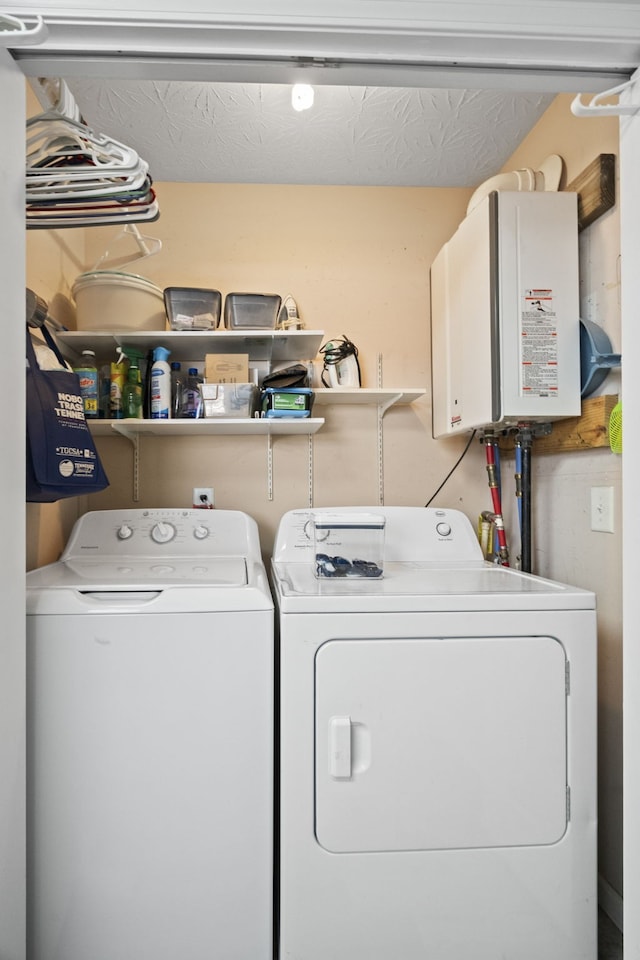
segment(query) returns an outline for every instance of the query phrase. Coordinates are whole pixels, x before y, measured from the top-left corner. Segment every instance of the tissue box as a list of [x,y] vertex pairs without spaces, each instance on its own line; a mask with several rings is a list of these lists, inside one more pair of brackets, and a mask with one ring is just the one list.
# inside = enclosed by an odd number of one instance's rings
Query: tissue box
[[315,577],[337,579],[352,578],[375,579],[383,576],[385,518],[379,515],[362,513],[346,514],[317,514],[313,520],[315,564]]
[[205,418],[252,418],[258,406],[259,396],[259,389],[252,383],[226,383],[222,384],[204,383],[199,386],[202,395],[204,415]]
[[215,384],[226,383],[245,383],[249,382],[248,362],[249,358],[248,354],[232,354],[205,354],[205,381]]

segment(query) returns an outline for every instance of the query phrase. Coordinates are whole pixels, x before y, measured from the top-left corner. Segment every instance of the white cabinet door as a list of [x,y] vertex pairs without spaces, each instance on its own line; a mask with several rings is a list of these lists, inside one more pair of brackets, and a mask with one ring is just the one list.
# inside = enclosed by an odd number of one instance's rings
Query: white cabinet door
[[562,644],[550,637],[331,640],[319,649],[316,660],[316,835],[319,843],[331,852],[450,849],[552,844],[563,838],[567,822],[566,741],[566,660]]

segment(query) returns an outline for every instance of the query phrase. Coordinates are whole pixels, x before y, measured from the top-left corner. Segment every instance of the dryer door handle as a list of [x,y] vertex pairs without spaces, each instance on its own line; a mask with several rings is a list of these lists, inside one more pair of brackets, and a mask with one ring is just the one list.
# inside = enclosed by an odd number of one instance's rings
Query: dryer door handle
[[351,739],[351,717],[334,717],[329,720],[329,774],[334,779],[350,779],[352,774]]

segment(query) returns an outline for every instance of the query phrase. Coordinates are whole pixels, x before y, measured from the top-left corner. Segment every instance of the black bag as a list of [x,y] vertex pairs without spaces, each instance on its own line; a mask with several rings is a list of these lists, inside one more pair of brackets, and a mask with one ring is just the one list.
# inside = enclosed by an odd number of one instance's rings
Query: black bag
[[278,388],[301,387],[307,385],[308,376],[309,372],[307,366],[300,364],[295,364],[263,377],[263,388],[271,387]]
[[[78,376],[71,370],[43,370],[39,367],[28,327],[26,338],[27,375],[26,394],[27,399],[26,498],[27,502],[53,502],[65,498],[98,492],[109,485],[86,421]],[[66,365],[50,333],[43,324],[40,330],[47,344],[62,366]]]

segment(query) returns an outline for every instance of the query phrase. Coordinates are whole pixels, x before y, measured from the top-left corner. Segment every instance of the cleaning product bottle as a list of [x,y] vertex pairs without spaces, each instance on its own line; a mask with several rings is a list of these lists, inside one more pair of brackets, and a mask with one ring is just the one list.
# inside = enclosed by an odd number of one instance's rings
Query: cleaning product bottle
[[105,419],[109,419],[111,415],[110,410],[110,364],[105,364],[100,368],[99,375],[99,417]]
[[181,369],[181,363],[174,360],[171,364],[171,416],[177,418],[182,415],[183,395],[185,385]]
[[146,355],[146,361],[144,369],[143,386],[143,418],[147,419],[151,417],[151,372],[153,364],[153,358],[154,352],[151,348]]
[[151,370],[151,407],[150,414],[152,419],[166,419],[170,418],[171,396],[171,372],[167,360],[171,352],[162,346],[154,348],[153,364]]
[[122,393],[127,377],[128,362],[123,350],[119,346],[117,349],[118,357],[117,361],[111,363],[110,398],[110,416],[114,419],[119,419],[123,418],[122,400]]
[[81,361],[74,369],[78,376],[80,384],[80,392],[83,400],[84,412],[86,418],[97,418],[99,413],[98,406],[99,381],[98,372],[95,361],[95,352],[87,349],[82,351],[82,357]]
[[95,359],[95,352],[91,350],[82,350],[82,359],[78,367],[75,368],[80,380],[81,394],[83,398],[85,417],[90,418],[97,418],[99,414],[99,401],[100,379]]
[[123,417],[131,419],[142,419],[143,395],[140,371],[136,360],[132,360],[129,367],[127,383],[124,386],[122,394],[122,401]]
[[186,418],[198,418],[200,415],[202,400],[201,394],[199,386],[203,381],[203,377],[199,375],[197,368],[189,368],[184,394],[184,401],[181,415]]

